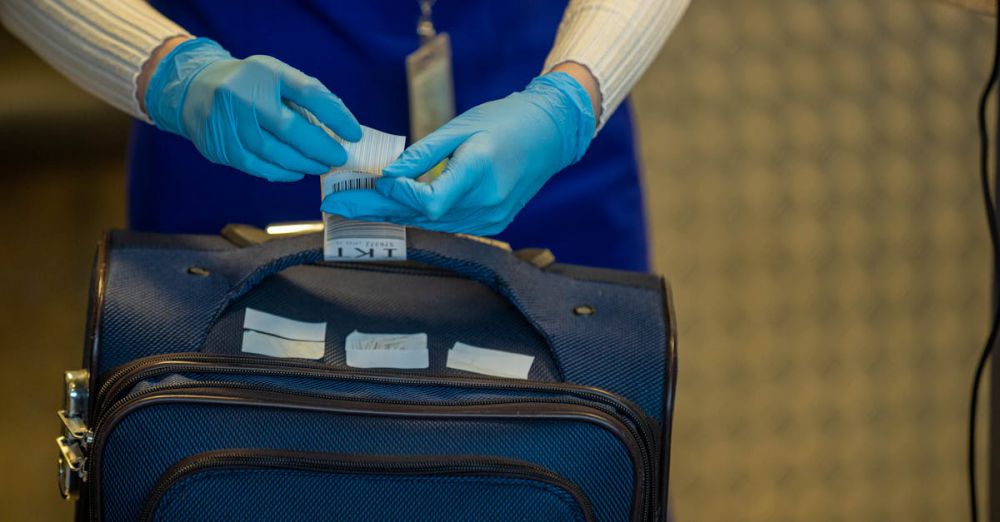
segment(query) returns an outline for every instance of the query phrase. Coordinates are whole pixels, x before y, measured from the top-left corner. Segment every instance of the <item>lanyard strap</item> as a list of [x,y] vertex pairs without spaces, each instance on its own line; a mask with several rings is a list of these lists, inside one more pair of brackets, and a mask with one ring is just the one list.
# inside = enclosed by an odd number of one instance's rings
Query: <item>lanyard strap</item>
[[417,26],[417,33],[421,40],[421,43],[425,43],[437,35],[433,24],[432,17],[432,9],[437,0],[418,0],[421,13]]

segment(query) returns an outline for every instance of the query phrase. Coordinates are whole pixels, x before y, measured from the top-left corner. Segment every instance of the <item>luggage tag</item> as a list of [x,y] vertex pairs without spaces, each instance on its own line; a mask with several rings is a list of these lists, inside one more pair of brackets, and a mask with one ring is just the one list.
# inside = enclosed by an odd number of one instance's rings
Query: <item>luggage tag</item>
[[[323,213],[324,231],[324,261],[361,261],[406,260],[406,227],[386,222],[372,222],[349,220],[336,215]],[[342,167],[336,167],[321,177],[322,198],[334,192],[350,190],[373,190],[375,179],[381,175],[382,168],[394,161],[404,149],[405,138],[362,126],[362,139],[353,143],[340,140],[348,156],[348,161]]]
[[[303,115],[309,122],[320,127],[343,147],[347,154],[347,161],[344,165],[333,168],[321,177],[321,197],[325,198],[328,194],[349,190],[374,189],[375,179],[381,176],[382,169],[396,159],[404,151],[405,137],[389,134],[362,125],[362,138],[356,142],[347,142],[328,129],[308,110],[292,102],[286,101],[289,107]],[[406,230],[404,226],[383,222],[370,222],[350,220],[333,214],[323,213],[324,237],[324,261],[362,261],[406,260]]]
[[[437,33],[432,23],[432,10],[435,0],[420,0],[421,15],[417,25],[417,33],[420,38],[421,44],[417,50],[407,56],[406,61],[410,123],[411,144],[429,134],[453,118],[456,112],[454,96],[451,47],[449,35],[445,33]],[[417,180],[426,182],[432,180],[443,170],[445,159]]]

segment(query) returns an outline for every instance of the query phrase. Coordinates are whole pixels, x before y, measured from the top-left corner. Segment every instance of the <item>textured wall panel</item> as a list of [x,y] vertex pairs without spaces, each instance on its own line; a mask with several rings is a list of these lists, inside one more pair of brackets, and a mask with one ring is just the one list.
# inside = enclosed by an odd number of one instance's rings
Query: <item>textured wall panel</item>
[[765,1],[697,0],[636,93],[657,267],[673,279],[681,333],[681,363],[672,484],[680,521],[955,520],[965,517],[964,444],[968,390],[976,353],[986,329],[988,274],[987,241],[977,182],[976,97],[989,65],[992,33],[991,20],[944,4],[910,0],[777,0]]

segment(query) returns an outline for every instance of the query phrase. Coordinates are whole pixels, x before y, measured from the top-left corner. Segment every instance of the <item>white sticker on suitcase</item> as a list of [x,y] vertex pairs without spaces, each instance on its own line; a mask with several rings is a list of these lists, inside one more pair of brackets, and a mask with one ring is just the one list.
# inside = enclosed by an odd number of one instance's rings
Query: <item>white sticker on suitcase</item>
[[429,355],[427,345],[427,337],[426,333],[410,334],[371,334],[355,331],[348,335],[345,342],[346,362],[348,366],[359,368],[381,368],[414,369],[429,368]]
[[457,341],[449,351],[446,364],[449,368],[487,375],[520,379],[527,379],[529,373],[535,357],[521,354],[497,350],[481,348],[465,344]]
[[325,353],[326,322],[314,323],[298,321],[248,308],[245,311],[242,348],[242,352],[285,358],[321,359]]

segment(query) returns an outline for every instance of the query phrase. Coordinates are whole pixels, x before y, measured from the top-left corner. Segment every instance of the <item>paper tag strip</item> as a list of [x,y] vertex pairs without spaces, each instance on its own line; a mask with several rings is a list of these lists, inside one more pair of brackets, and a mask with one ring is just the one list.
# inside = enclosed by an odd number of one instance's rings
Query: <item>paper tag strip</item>
[[346,360],[347,365],[356,368],[382,368],[415,369],[429,368],[429,354],[427,346],[427,337],[426,333],[410,334],[368,334],[355,331],[347,336],[345,344]]
[[387,133],[362,125],[362,138],[356,142],[347,142],[323,127],[329,135],[341,144],[347,153],[347,160],[344,165],[331,169],[327,175],[344,172],[360,172],[380,176],[383,168],[391,163],[401,154],[405,147],[406,137]]
[[242,352],[285,358],[321,359],[325,353],[325,344],[326,322],[312,323],[297,321],[253,309],[247,308],[244,314]]
[[[405,227],[389,223],[354,221],[324,213],[324,223],[326,230],[324,245],[324,260],[355,261],[406,260],[406,236]],[[381,175],[381,169],[393,161],[404,150],[405,138],[384,133],[362,126],[363,138],[357,143],[341,142],[348,154],[348,161],[344,166],[333,169],[322,177],[322,195],[348,190],[370,190],[374,188],[374,180]]]
[[481,374],[502,377],[521,379],[527,379],[529,373],[535,357],[526,355],[502,351],[475,347],[457,341],[448,353],[446,367]]
[[[346,142],[323,125],[311,112],[293,103],[288,104],[292,108],[307,118],[309,122],[322,128],[330,136],[343,146],[347,154],[347,162],[342,166],[333,168],[321,177],[322,197],[345,190],[370,190],[374,188],[374,180],[381,175],[382,169],[396,159],[405,148],[405,137],[385,133],[362,125],[362,138],[357,142]],[[351,261],[406,260],[406,237],[405,227],[396,224],[353,221],[324,213],[323,220],[326,230],[324,245],[324,259],[328,261]]]

